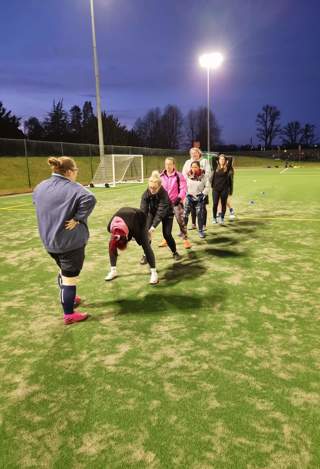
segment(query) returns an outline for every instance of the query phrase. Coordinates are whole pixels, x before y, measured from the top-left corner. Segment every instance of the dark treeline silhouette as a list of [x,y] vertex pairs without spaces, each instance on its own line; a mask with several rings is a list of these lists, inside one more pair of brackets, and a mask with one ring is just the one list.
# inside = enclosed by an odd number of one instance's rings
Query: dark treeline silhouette
[[[103,112],[102,117],[105,144],[111,145],[174,149],[190,147],[192,141],[199,141],[203,150],[207,150],[207,107],[192,108],[184,117],[178,106],[169,104],[162,110],[158,107],[152,108],[142,117],[138,118],[131,130],[121,123],[117,117]],[[33,115],[24,122],[24,133],[21,129],[21,118],[8,111],[0,100],[0,138],[27,138],[31,140],[41,140],[65,142],[98,144],[98,128],[97,121],[91,101],[85,101],[82,107],[75,105],[71,107],[69,111],[65,110],[62,99],[53,103],[52,108],[42,121]],[[229,151],[261,149],[271,149],[281,145],[287,148],[296,148],[300,145],[310,148],[315,145],[317,139],[315,131],[315,125],[308,123],[302,124],[298,121],[291,121],[282,127],[280,120],[281,115],[280,111],[276,106],[266,104],[257,115],[256,120],[257,137],[260,144],[257,148],[251,144],[241,146],[234,144],[225,145],[221,139],[221,129],[214,114],[210,111],[210,136],[211,148],[217,151]]]
[[[146,147],[176,149],[189,146],[194,139],[200,141],[202,148],[206,151],[207,135],[207,107],[201,107],[192,110],[184,117],[178,106],[169,104],[162,110],[158,108],[152,108],[142,117],[137,119],[131,130],[121,124],[117,117],[103,112],[102,116],[105,145],[142,146]],[[83,106],[73,105],[68,112],[64,109],[63,100],[53,101],[52,108],[42,121],[33,115],[24,122],[24,133],[20,130],[21,118],[12,115],[3,108],[3,114],[10,116],[11,128],[10,132],[0,119],[0,137],[15,138],[27,138],[31,140],[39,140],[98,144],[98,128],[97,121],[91,101],[84,102]],[[214,114],[210,111],[210,136],[212,145],[221,144],[221,131]]]
[[19,129],[21,118],[14,115],[12,115],[12,111],[7,111],[0,100],[0,138],[24,138],[23,132]]
[[308,123],[302,124],[298,121],[290,121],[285,126],[281,126],[280,119],[281,114],[279,109],[275,106],[271,105],[265,105],[260,113],[257,114],[256,122],[257,126],[257,137],[263,147],[266,149],[272,148],[274,142],[278,137],[284,147],[293,148],[302,145],[308,148],[316,143],[315,125]]
[[[87,143],[98,144],[98,130],[97,119],[95,115],[91,101],[85,101],[81,109],[78,105],[72,106],[68,113],[63,106],[63,100],[59,100],[56,104],[55,100],[51,110],[42,122],[36,117],[30,117],[24,124],[25,133],[28,138],[34,140],[60,141],[78,143]],[[106,112],[102,112],[102,118],[105,143],[113,145],[137,146],[141,143],[134,132],[128,129],[119,122],[118,118],[112,115],[107,115]]]

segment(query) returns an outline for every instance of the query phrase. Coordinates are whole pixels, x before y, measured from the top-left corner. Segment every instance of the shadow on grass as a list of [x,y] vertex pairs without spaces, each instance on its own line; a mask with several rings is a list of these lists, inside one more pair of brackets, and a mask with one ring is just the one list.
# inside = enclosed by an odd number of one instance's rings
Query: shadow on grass
[[126,298],[115,300],[109,303],[109,306],[114,305],[117,316],[122,315],[130,315],[134,314],[141,315],[173,315],[178,313],[187,315],[197,313],[204,309],[214,309],[215,304],[220,303],[224,300],[225,296],[224,292],[220,291],[209,297],[204,297],[197,295],[192,296],[188,295],[170,294],[164,295],[164,294],[154,290],[154,292],[150,292],[142,299]]
[[216,237],[209,236],[206,238],[207,244],[221,244],[234,245],[239,244],[240,240],[239,238],[234,239],[236,238],[225,236],[219,236],[219,235]]
[[205,249],[205,253],[208,255],[222,258],[241,257],[247,257],[248,255],[246,251],[238,252],[240,251],[233,251],[225,249],[213,248],[209,247]]
[[227,229],[234,233],[248,235],[256,232],[258,228],[262,228],[266,223],[265,221],[261,220],[241,220],[241,219],[227,225],[226,226]]
[[200,256],[196,252],[192,251],[187,254],[188,257],[184,260],[180,262],[173,263],[169,268],[167,268],[164,274],[160,279],[165,281],[165,285],[173,285],[177,283],[185,280],[198,278],[206,273],[207,269],[206,267],[202,265]]

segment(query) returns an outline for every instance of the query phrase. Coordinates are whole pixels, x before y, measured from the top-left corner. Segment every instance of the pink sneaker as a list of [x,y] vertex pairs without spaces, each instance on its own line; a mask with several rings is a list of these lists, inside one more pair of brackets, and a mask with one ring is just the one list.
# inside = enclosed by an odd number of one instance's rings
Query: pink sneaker
[[86,313],[75,312],[71,314],[65,314],[64,317],[64,324],[68,325],[73,323],[82,321],[87,319],[88,318],[88,314]]
[[81,296],[75,296],[74,303],[74,307],[75,307],[79,306],[82,301],[80,297]]

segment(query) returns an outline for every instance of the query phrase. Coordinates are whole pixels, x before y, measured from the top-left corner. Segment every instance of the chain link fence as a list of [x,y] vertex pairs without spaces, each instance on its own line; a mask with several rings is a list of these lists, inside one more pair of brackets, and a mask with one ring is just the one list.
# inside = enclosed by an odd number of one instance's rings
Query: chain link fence
[[[8,139],[0,138],[0,194],[6,194],[31,191],[40,181],[48,177],[50,173],[47,163],[48,156],[69,156],[76,159],[79,170],[79,182],[86,185],[90,183],[100,162],[99,149],[99,145],[91,144],[83,144],[64,142],[37,141],[25,139]],[[164,158],[168,156],[176,157],[178,169],[181,169],[184,162],[189,156],[188,150],[157,149],[144,147],[123,146],[105,145],[105,154],[144,155],[144,177],[148,177],[154,169],[163,169]]]

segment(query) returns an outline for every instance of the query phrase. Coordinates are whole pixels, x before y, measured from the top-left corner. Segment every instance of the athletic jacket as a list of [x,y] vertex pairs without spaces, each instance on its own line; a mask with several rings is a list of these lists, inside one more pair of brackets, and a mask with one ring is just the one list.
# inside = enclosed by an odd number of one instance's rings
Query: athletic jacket
[[193,175],[190,170],[187,176],[187,195],[190,195],[195,198],[196,197],[201,194],[208,195],[209,190],[210,188],[210,184],[209,177],[205,171],[201,170],[201,174],[197,176]]
[[146,231],[146,221],[147,221],[145,213],[141,210],[136,208],[127,207],[123,207],[116,212],[110,220],[107,227],[107,231],[111,232],[111,224],[114,217],[121,217],[129,229],[128,238],[129,242],[133,237],[140,246],[141,244],[142,233]]
[[233,157],[225,157],[227,162],[227,171],[223,171],[218,169],[218,158],[212,159],[213,171],[212,177],[211,184],[214,190],[221,192],[226,191],[231,195],[233,191],[233,177],[234,173],[233,166]]
[[184,200],[186,195],[187,186],[186,181],[181,172],[175,171],[172,174],[168,175],[165,169],[160,175],[162,181],[162,185],[167,192],[169,196],[170,201],[175,205]]
[[173,211],[171,202],[168,195],[167,191],[161,186],[159,190],[156,194],[152,194],[148,189],[142,195],[140,208],[147,216],[151,214],[153,218],[152,225],[155,229],[163,219],[168,216],[173,216]]
[[[39,233],[44,246],[48,252],[57,253],[64,253],[81,247],[85,245],[89,238],[89,232],[87,224],[87,219],[96,204],[96,200],[93,194],[78,183],[72,181],[58,174],[53,174],[50,178],[41,182],[34,190],[32,198],[36,209]],[[66,221],[72,218],[80,222],[73,230],[66,230],[65,225]]]

